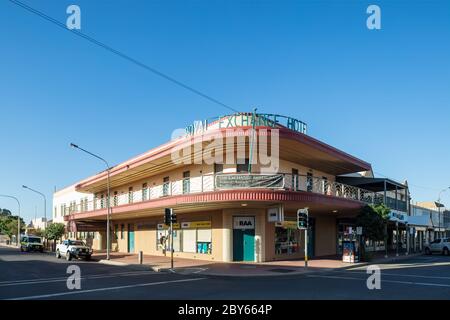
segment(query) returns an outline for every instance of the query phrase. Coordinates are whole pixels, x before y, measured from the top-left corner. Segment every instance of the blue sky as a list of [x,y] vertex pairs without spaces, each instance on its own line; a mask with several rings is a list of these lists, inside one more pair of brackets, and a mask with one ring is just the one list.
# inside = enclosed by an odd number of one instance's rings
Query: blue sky
[[[310,135],[371,163],[376,172],[401,181],[408,178],[415,201],[436,200],[440,189],[450,185],[450,107],[450,1],[190,1],[121,1],[79,0],[23,1],[64,23],[67,17],[66,9],[71,3],[81,6],[83,32],[242,111],[248,111],[257,105],[259,112],[278,113],[294,117],[307,122]],[[36,205],[41,214],[44,206],[39,196],[21,188],[25,184],[44,192],[48,198],[47,215],[51,215],[52,191],[103,169],[102,163],[70,148],[69,143],[74,142],[100,154],[114,165],[169,140],[173,129],[183,127],[193,121],[226,113],[230,111],[211,103],[61,29],[5,0],[0,2],[0,101],[2,133],[0,137],[0,192],[20,197],[26,221],[34,217]],[[380,5],[382,12],[382,30],[372,31],[366,28],[366,8],[371,4]],[[0,206],[16,210],[14,202],[0,198]],[[443,196],[445,204],[450,204],[450,191]]]

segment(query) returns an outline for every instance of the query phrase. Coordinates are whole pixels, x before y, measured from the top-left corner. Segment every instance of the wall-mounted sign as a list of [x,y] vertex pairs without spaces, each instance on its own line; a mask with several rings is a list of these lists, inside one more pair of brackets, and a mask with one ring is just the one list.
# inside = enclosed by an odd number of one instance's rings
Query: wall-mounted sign
[[405,214],[397,211],[391,210],[389,217],[389,220],[392,221],[402,223],[407,223],[408,221],[408,216]]
[[255,229],[255,217],[234,217],[233,222],[233,228],[236,229]]
[[284,217],[283,208],[281,204],[280,206],[271,208],[268,209],[268,222],[280,222],[284,221]]
[[276,227],[280,227],[286,229],[297,229],[297,222],[295,221],[284,221],[282,222],[276,222],[275,225]]
[[220,174],[215,176],[216,182],[216,188],[221,189],[230,189],[253,188],[284,188],[284,180],[282,174],[271,175],[261,174]]
[[[158,230],[165,230],[169,229],[169,226],[165,224],[161,223],[163,224],[158,224],[157,227]],[[173,229],[180,229],[180,224],[178,223],[173,223]]]
[[194,221],[192,222],[182,222],[181,224],[181,228],[183,229],[187,229],[206,228],[211,228],[211,221]]

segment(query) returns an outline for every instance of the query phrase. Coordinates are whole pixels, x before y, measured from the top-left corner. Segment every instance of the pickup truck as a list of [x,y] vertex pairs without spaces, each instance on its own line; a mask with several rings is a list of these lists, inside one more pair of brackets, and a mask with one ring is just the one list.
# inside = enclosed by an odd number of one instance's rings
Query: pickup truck
[[57,245],[56,250],[56,256],[59,260],[63,255],[68,262],[74,258],[78,259],[83,258],[86,260],[90,260],[93,250],[86,245],[83,241],[79,240],[64,240],[62,243]]
[[429,255],[430,255],[434,252],[442,253],[444,255],[450,255],[450,238],[444,238],[440,239],[437,239],[428,244],[425,248],[425,253]]

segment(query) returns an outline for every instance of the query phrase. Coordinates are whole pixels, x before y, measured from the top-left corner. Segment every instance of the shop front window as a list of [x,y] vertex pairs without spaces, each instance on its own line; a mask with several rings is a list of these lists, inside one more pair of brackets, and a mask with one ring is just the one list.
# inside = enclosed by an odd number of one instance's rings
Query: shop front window
[[[197,253],[204,254],[212,254],[212,230],[209,228],[185,228],[183,229],[174,229],[173,236],[173,248],[175,252]],[[170,233],[167,228],[160,226],[157,231],[157,250],[160,251],[168,250],[170,253]]]
[[275,226],[275,254],[279,255],[286,254],[288,255],[298,253],[300,250],[300,234],[298,229],[280,226]]

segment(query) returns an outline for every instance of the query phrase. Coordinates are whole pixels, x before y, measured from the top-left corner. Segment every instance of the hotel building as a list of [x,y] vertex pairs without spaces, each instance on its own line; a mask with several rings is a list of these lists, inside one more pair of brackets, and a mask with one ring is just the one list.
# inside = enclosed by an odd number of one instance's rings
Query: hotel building
[[[173,250],[176,257],[227,262],[238,261],[258,262],[302,258],[304,254],[304,232],[296,229],[296,211],[307,207],[309,211],[308,253],[312,257],[342,254],[342,242],[354,234],[355,217],[364,205],[384,202],[396,212],[407,214],[409,207],[407,187],[387,179],[374,179],[370,164],[308,135],[304,123],[292,118],[268,114],[239,113],[193,124],[169,142],[115,166],[110,169],[111,251],[160,255],[168,254],[168,228],[164,223],[164,208],[173,208],[177,215],[177,222],[174,226]],[[53,198],[54,220],[66,221],[70,237],[83,237],[97,250],[106,248],[107,186],[107,171],[89,177],[55,193]]]

